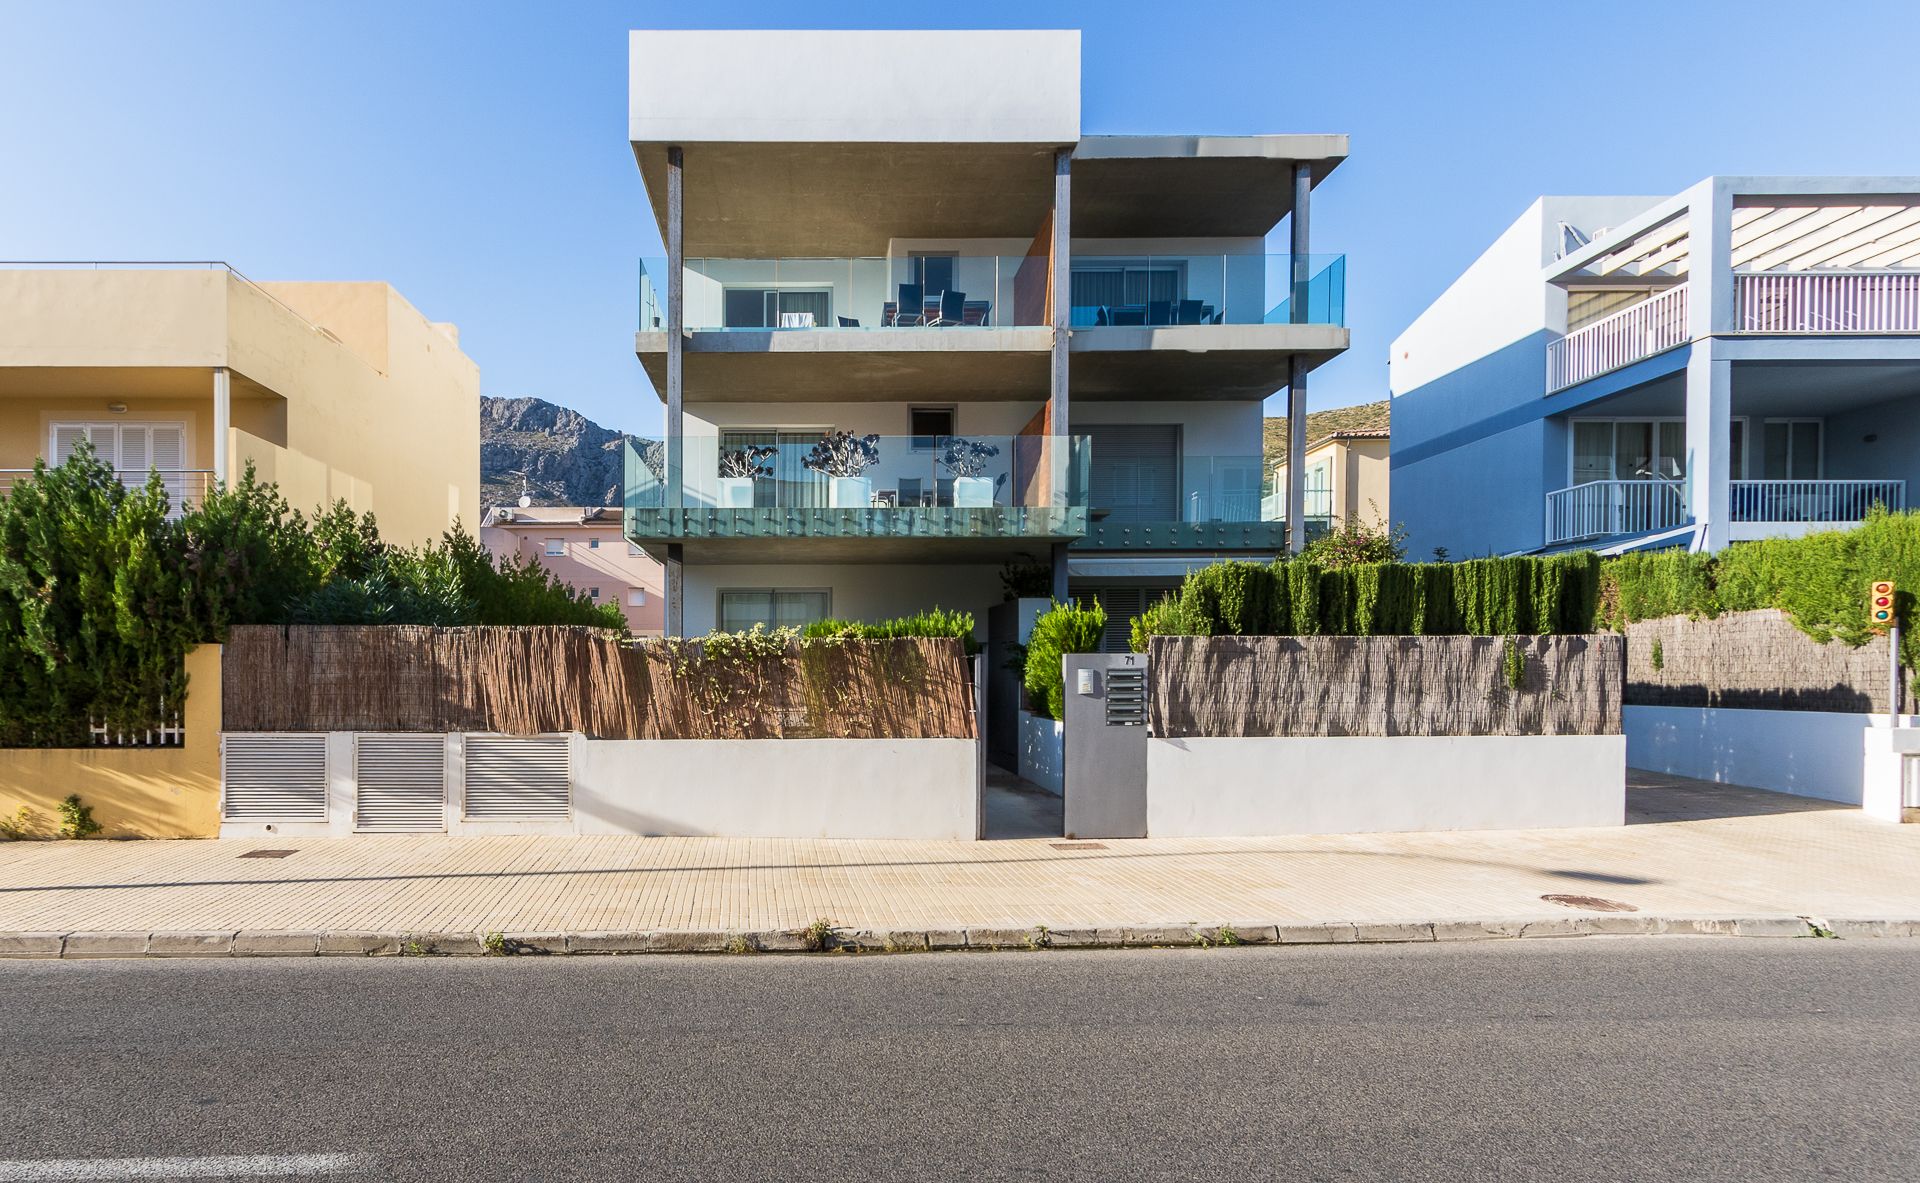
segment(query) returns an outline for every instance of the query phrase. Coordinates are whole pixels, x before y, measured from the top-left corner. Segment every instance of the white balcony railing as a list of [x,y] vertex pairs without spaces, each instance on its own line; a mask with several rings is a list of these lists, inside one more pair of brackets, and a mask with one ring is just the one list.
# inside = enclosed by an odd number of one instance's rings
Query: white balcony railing
[[1905,509],[1905,482],[1901,480],[1743,480],[1731,482],[1730,520],[1734,522],[1790,522],[1843,523],[1860,521],[1877,504],[1893,512]]
[[1736,274],[1737,323],[1741,331],[1767,333],[1920,332],[1920,272]]
[[1659,480],[1601,480],[1549,492],[1546,498],[1546,545],[1555,545],[1616,535],[1646,533],[1683,525],[1688,521],[1682,484]]
[[[159,470],[158,474],[167,492],[171,514],[176,515],[185,507],[202,499],[212,487],[215,474],[206,470]],[[0,498],[10,495],[15,486],[31,478],[33,474],[31,469],[0,470]],[[117,470],[116,474],[123,485],[132,488],[143,487],[152,473],[133,470]]]
[[1547,390],[1549,394],[1687,342],[1687,285],[1679,285],[1570,333],[1547,345]]

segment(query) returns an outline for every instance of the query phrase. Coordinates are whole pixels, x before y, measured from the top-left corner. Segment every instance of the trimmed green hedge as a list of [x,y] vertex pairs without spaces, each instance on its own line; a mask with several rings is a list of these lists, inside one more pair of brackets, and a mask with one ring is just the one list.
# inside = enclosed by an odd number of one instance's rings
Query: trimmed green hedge
[[1898,587],[1896,608],[1904,624],[1901,660],[1910,670],[1920,666],[1920,629],[1914,629],[1916,593],[1920,593],[1920,512],[1890,513],[1875,509],[1858,528],[1739,543],[1711,556],[1671,550],[1621,556],[1606,562],[1602,579],[1603,623],[1616,630],[1633,621],[1671,615],[1714,616],[1724,612],[1773,608],[1785,611],[1798,627],[1818,642],[1837,640],[1854,647],[1872,637],[1867,618],[1867,589],[1875,579],[1892,579]]
[[911,615],[877,622],[862,622],[833,619],[820,620],[804,626],[801,635],[806,638],[847,637],[862,639],[887,639],[917,637],[950,637],[961,640],[968,656],[976,654],[980,647],[975,637],[975,618],[968,612],[942,609],[937,606]]
[[1237,561],[1219,563],[1188,575],[1178,596],[1161,602],[1134,620],[1132,647],[1143,652],[1150,635],[1499,635],[1593,632],[1599,596],[1599,559],[1589,552],[1543,557],[1481,559],[1459,563],[1371,563],[1328,569],[1303,560],[1263,565]]
[[1023,680],[1031,709],[1036,713],[1052,719],[1063,718],[1065,692],[1062,659],[1068,653],[1090,653],[1099,651],[1106,623],[1105,610],[1097,603],[1082,606],[1055,601],[1049,611],[1036,618],[1027,646]]

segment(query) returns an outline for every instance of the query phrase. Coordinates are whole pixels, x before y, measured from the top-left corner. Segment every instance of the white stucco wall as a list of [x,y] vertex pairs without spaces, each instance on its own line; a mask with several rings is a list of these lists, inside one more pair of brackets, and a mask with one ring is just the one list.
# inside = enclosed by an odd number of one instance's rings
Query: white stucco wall
[[573,743],[574,813],[577,832],[618,834],[971,840],[975,837],[979,778],[977,746],[973,739],[868,740],[852,739],[590,741],[578,736]]
[[1080,34],[1078,30],[634,30],[629,35],[629,138],[636,142],[1073,143],[1080,138]]
[[1449,736],[1441,737],[1222,738],[1148,739],[1148,834],[1152,837],[1225,837],[1291,834],[1611,826],[1624,824],[1626,745],[1622,736]]
[[[1870,749],[1888,750],[1888,716],[1852,713],[1628,706],[1622,711],[1631,767],[1723,783],[1737,784],[1852,804],[1863,804],[1868,796],[1867,764]],[[1907,728],[1916,725],[1914,716],[1905,719]]]

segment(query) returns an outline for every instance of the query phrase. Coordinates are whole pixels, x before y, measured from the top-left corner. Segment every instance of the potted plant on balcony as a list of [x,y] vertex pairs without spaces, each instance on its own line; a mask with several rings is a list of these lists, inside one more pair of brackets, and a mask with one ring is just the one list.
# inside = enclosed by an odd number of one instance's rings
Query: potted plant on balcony
[[754,503],[754,486],[756,479],[772,477],[773,469],[765,463],[776,454],[777,448],[772,445],[745,445],[722,450],[719,462],[719,496],[718,503],[721,508],[751,508]]
[[868,508],[871,504],[872,490],[871,481],[860,475],[879,461],[879,436],[875,434],[857,436],[848,431],[832,430],[816,442],[803,460],[803,467],[829,477],[829,504],[831,508]]
[[957,507],[990,507],[994,505],[998,486],[1005,478],[1005,473],[990,479],[985,474],[989,460],[1000,453],[999,446],[961,437],[945,437],[939,441],[935,459],[937,464],[951,473],[954,479],[953,504]]

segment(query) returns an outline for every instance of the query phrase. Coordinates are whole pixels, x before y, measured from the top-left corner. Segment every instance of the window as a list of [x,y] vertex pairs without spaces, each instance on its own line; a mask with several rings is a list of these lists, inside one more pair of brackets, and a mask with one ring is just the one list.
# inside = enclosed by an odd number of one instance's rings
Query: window
[[589,587],[589,595],[590,599],[597,600],[600,598],[601,592],[599,587]]
[[601,544],[601,539],[597,538],[590,538],[588,544],[589,549],[598,549]]
[[806,289],[744,287],[726,289],[723,294],[723,326],[727,328],[771,328],[781,326],[781,314],[810,314],[813,327],[827,327],[830,323],[831,302],[830,291],[824,288]]
[[1762,424],[1762,480],[1812,480],[1821,478],[1822,424],[1819,420],[1769,419]]
[[565,543],[563,538],[550,537],[545,539],[544,554],[549,557],[558,557],[565,555]]
[[719,592],[719,627],[724,631],[744,631],[759,623],[769,628],[802,626],[829,616],[831,593],[826,589],[730,589]]
[[179,483],[179,473],[186,468],[186,433],[184,424],[176,422],[104,422],[92,423],[58,422],[51,425],[48,454],[49,462],[56,465],[66,462],[83,441],[92,444],[96,456],[104,465],[118,470],[123,480],[130,485],[144,483],[150,470],[157,470],[164,476],[172,476],[169,487]]
[[911,408],[909,412],[909,434],[912,438],[910,446],[915,451],[930,451],[934,449],[939,438],[953,436],[956,432],[956,411],[952,408]]
[[1186,520],[1180,498],[1180,426],[1174,425],[1094,424],[1075,428],[1085,433],[1091,441],[1090,493],[1094,507],[1105,512],[1107,523],[1164,522]]
[[633,607],[644,607],[647,602],[646,590],[642,588],[633,588],[628,590],[627,605]]
[[726,430],[721,433],[720,445],[723,450],[750,445],[773,445],[778,450],[767,463],[773,475],[756,478],[754,484],[754,506],[758,508],[825,508],[828,503],[828,479],[825,475],[806,468],[804,461],[811,448],[825,433],[818,431]]
[[939,294],[954,288],[957,265],[957,255],[950,253],[915,253],[911,254],[914,282],[920,285],[924,299],[936,299]]
[[1605,480],[1651,480],[1678,481],[1684,479],[1686,467],[1685,423],[1677,419],[1574,420],[1572,424],[1571,483],[1576,485]]
[[1307,467],[1304,480],[1302,507],[1303,518],[1308,525],[1331,525],[1333,514],[1332,458],[1328,457]]

